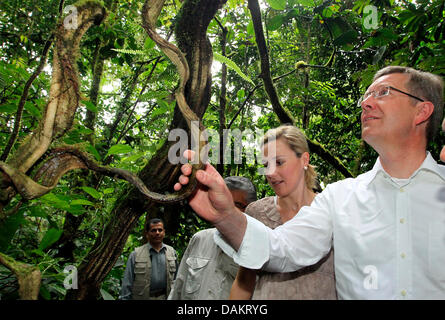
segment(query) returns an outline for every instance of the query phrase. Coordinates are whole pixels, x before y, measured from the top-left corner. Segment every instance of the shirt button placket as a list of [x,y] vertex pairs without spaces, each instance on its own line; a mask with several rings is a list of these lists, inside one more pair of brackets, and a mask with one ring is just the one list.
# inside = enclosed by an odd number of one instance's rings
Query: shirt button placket
[[409,211],[409,198],[405,188],[399,188],[399,190],[396,194],[396,205],[397,221],[399,222],[396,227],[397,231],[397,272],[399,299],[406,299],[408,294],[407,294],[410,284],[410,274],[411,270],[408,252],[409,254],[410,240],[408,219]]

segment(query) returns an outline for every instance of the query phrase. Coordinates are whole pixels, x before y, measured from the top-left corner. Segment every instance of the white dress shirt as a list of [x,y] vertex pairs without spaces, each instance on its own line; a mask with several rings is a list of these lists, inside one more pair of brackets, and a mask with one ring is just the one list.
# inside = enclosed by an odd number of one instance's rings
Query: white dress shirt
[[273,230],[268,228],[255,219],[247,216],[247,226],[244,238],[239,250],[235,252],[218,233],[214,238],[217,244],[239,264],[246,267],[276,272],[289,272],[315,263],[329,251],[334,244],[336,287],[339,298],[346,299],[445,299],[445,166],[438,165],[428,152],[426,158],[419,169],[415,171],[409,179],[398,180],[392,178],[385,172],[378,158],[372,170],[353,179],[347,179],[328,185],[325,190],[316,197],[310,207],[303,207],[293,219]]

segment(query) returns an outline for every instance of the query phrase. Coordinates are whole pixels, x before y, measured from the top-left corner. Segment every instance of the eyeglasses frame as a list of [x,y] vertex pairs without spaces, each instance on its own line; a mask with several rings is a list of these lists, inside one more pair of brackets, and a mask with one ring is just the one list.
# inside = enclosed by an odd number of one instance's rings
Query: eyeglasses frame
[[[403,91],[394,87],[387,85],[389,86],[382,86],[389,89],[391,89],[387,91],[389,96],[389,91],[392,90],[393,90],[406,95],[419,101],[424,102],[425,102],[425,100],[411,94]],[[360,107],[362,102],[368,98],[371,95],[376,98],[381,98],[379,97],[387,96],[385,95],[384,95],[377,97],[374,95],[376,91],[374,90],[368,93],[370,94],[365,98],[363,97],[366,95],[364,95],[359,99],[358,104]]]

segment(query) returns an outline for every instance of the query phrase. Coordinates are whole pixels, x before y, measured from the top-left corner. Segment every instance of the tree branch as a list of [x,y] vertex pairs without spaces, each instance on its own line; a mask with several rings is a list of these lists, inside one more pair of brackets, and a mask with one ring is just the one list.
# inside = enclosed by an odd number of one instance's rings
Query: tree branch
[[[258,0],[248,0],[248,7],[251,13],[256,39],[258,50],[260,55],[261,67],[261,76],[266,92],[268,95],[274,111],[277,115],[281,123],[288,123],[295,124],[295,121],[290,113],[282,106],[271,77],[270,68],[269,56],[264,35],[261,19],[261,13]],[[352,177],[353,175],[336,156],[332,155],[324,146],[317,142],[307,138],[310,150],[316,153],[321,157],[332,165],[346,177]]]
[[41,279],[41,275],[40,271],[38,267],[33,266],[17,261],[10,257],[0,252],[0,263],[5,266],[15,274],[18,280],[19,286],[19,295],[22,300],[37,300],[39,292]]

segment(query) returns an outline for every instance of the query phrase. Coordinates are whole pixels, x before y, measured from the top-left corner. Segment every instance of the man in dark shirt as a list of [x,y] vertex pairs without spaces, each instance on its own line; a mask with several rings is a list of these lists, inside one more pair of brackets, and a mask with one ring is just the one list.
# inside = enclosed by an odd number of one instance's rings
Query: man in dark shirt
[[167,295],[171,288],[174,279],[176,275],[177,263],[176,251],[170,246],[163,243],[165,235],[164,222],[160,219],[156,218],[150,220],[147,224],[144,234],[147,240],[146,244],[135,249],[130,255],[127,264],[122,285],[121,293],[119,298],[123,300],[159,300],[166,299]]

